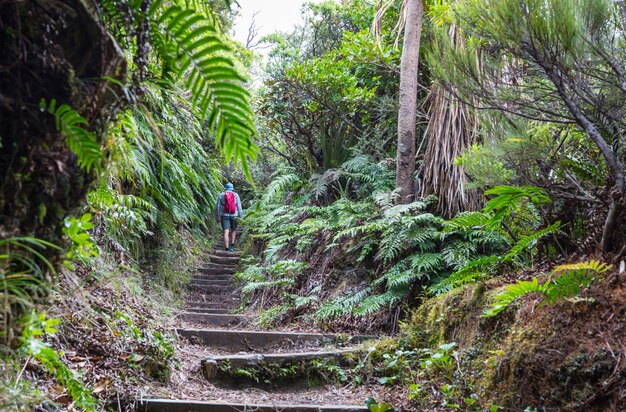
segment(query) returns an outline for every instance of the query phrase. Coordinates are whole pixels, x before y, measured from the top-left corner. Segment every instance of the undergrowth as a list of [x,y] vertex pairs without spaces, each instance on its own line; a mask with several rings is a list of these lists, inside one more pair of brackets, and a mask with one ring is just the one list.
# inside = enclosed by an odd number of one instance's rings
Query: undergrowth
[[[559,223],[546,224],[541,217],[539,209],[551,201],[542,189],[528,186],[522,187],[497,186],[484,193],[491,197],[482,211],[462,213],[453,219],[446,220],[429,212],[437,202],[433,196],[402,205],[394,205],[393,175],[386,162],[375,163],[366,156],[357,156],[340,167],[306,182],[294,174],[278,174],[250,209],[245,222],[256,240],[263,243],[262,262],[249,265],[238,276],[251,303],[265,309],[260,318],[265,326],[286,321],[296,316],[302,316],[321,325],[330,324],[347,316],[352,319],[381,317],[388,319],[403,304],[418,296],[443,293],[453,288],[493,276],[503,269],[514,270],[531,265],[541,239],[558,231]],[[360,271],[360,279],[353,279],[350,272]]]

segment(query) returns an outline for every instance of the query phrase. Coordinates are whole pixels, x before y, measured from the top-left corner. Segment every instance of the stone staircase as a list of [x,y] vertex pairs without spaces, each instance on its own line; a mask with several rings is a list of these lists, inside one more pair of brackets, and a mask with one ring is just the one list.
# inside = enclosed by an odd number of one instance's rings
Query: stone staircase
[[[249,316],[231,313],[240,301],[239,291],[231,281],[239,263],[239,254],[234,252],[214,251],[192,280],[184,311],[177,315],[184,324],[175,330],[179,337],[195,347],[210,348],[212,352],[201,360],[201,371],[207,386],[230,387],[237,399],[237,391],[260,385],[269,390],[290,390],[290,402],[271,401],[259,402],[236,402],[211,399],[154,399],[146,398],[137,400],[137,410],[146,412],[273,411],[293,412],[297,411],[358,412],[369,411],[365,406],[349,405],[311,404],[309,397],[298,398],[297,387],[308,387],[315,371],[315,364],[331,364],[335,367],[350,366],[361,349],[353,345],[374,338],[370,336],[354,336],[284,331],[264,331],[254,330],[254,321]],[[271,371],[275,369],[282,372],[272,376]],[[321,377],[316,376],[315,382],[320,385]]]

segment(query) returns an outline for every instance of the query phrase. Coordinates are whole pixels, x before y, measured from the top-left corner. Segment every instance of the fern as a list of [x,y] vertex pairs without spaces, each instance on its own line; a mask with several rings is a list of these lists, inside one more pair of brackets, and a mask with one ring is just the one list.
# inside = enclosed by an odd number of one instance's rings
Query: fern
[[325,303],[317,310],[315,314],[318,320],[326,320],[331,319],[351,313],[357,308],[358,304],[364,300],[372,290],[368,287],[350,294],[346,296],[340,297]]
[[591,285],[597,278],[600,275],[612,267],[593,260],[575,264],[563,265],[555,267],[552,272],[553,278],[540,285],[536,277],[529,281],[518,281],[514,284],[506,286],[504,291],[494,297],[494,302],[484,313],[485,317],[495,316],[504,310],[515,300],[529,293],[535,292],[543,295],[542,305],[547,302],[553,304],[560,300],[578,295],[584,289]]
[[591,285],[597,278],[597,276],[602,274],[612,267],[595,260],[573,264],[561,265],[554,268],[552,273],[561,274],[553,278],[547,289],[546,294],[549,301],[553,304],[559,300],[565,298],[578,295],[582,289]]
[[515,300],[529,293],[538,293],[546,295],[546,284],[539,284],[537,278],[534,278],[530,281],[525,281],[519,280],[514,284],[508,285],[505,290],[494,297],[494,302],[489,309],[484,312],[484,317],[491,317],[498,314],[504,310]]
[[484,209],[484,212],[497,212],[501,210],[513,210],[519,207],[522,201],[527,200],[537,205],[549,203],[551,200],[544,189],[532,186],[515,187],[509,186],[497,186],[493,188],[485,191],[485,195],[496,195],[498,196],[488,201]]
[[242,85],[246,81],[235,68],[231,57],[233,53],[229,46],[221,39],[214,20],[188,7],[168,4],[162,0],[154,0],[148,11],[152,36],[155,40],[155,45],[166,66],[172,69],[177,77],[185,79],[185,88],[191,92],[192,102],[208,120],[211,130],[215,136],[217,145],[222,149],[227,160],[233,159],[241,164],[245,173],[249,177],[248,159],[252,160],[256,158],[258,149],[251,140],[256,131],[252,120],[253,116],[248,103],[249,95]]
[[276,201],[280,196],[284,195],[287,190],[291,189],[300,182],[300,178],[297,174],[293,173],[286,173],[274,177],[272,181],[268,186],[261,200],[265,203],[272,203]]
[[405,293],[396,293],[392,288],[383,294],[373,295],[362,300],[351,312],[354,315],[358,317],[363,317],[370,316],[375,313],[400,301],[404,297]]
[[[85,128],[88,124],[87,120],[67,104],[63,104],[57,107],[56,100],[52,99],[47,109],[50,113],[54,115],[56,128],[65,136],[67,146],[77,157],[78,165],[88,171],[95,168],[98,172],[101,168],[103,157],[100,146],[95,135]],[[45,107],[45,101],[42,100],[41,105]]]
[[511,260],[519,256],[521,252],[522,252],[532,247],[542,238],[553,233],[557,232],[560,226],[560,222],[555,222],[555,223],[547,227],[529,235],[522,237],[510,250],[505,257],[505,260]]
[[600,262],[596,260],[590,260],[592,261],[581,262],[573,264],[569,264],[559,265],[552,269],[552,273],[559,273],[563,271],[594,271],[600,274],[604,273],[611,268],[611,266]]

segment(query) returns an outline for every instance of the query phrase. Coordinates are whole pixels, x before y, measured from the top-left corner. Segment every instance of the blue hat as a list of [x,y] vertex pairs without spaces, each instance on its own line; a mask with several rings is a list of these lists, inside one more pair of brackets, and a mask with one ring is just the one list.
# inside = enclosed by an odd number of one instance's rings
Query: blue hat
[[234,188],[233,184],[231,183],[226,183],[225,188],[227,190],[233,190]]

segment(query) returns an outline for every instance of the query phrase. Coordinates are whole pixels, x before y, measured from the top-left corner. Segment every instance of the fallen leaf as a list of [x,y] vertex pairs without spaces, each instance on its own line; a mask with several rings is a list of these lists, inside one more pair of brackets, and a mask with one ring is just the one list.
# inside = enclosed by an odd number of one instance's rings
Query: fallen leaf
[[51,389],[56,395],[60,395],[64,393],[65,393],[65,389],[63,386],[59,385],[53,385],[52,384]]
[[72,398],[68,395],[66,394],[62,394],[64,395],[59,396],[56,398],[55,399],[56,402],[66,405],[70,404],[72,402]]
[[96,394],[101,392],[105,390],[109,384],[110,382],[111,381],[107,378],[108,379],[104,379],[97,383],[97,384],[92,391],[92,393]]

